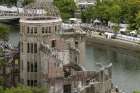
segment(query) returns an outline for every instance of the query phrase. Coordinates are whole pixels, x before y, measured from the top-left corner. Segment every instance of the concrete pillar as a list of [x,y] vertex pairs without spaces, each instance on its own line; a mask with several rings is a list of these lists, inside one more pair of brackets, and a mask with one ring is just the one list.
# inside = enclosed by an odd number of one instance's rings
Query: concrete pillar
[[85,41],[86,40],[82,39],[79,45],[80,55],[80,63],[81,65],[84,64],[85,60]]

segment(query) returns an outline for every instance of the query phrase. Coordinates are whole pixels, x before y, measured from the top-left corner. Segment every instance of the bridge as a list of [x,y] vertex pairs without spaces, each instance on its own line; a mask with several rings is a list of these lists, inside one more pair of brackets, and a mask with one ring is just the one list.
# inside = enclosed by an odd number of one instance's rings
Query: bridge
[[20,14],[18,13],[12,13],[0,11],[0,20],[8,20],[19,19],[20,18]]
[[0,7],[0,20],[8,20],[19,19],[20,18],[20,14],[23,13],[23,8],[19,8],[14,6],[13,7],[1,6]]
[[7,15],[3,16],[0,15],[0,20],[6,20],[19,19],[21,17],[17,15],[18,16],[11,16]]

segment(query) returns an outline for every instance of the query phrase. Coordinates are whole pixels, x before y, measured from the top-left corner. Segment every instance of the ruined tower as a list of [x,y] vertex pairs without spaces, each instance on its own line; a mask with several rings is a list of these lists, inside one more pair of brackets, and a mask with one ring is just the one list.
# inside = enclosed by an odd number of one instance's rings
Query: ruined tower
[[63,87],[66,86],[64,82],[66,77],[71,75],[71,71],[68,66],[72,67],[75,69],[79,69],[81,65],[78,65],[83,63],[85,58],[85,34],[79,27],[74,27],[70,32],[66,31],[63,31],[61,27],[62,21],[61,17],[60,17],[58,9],[52,5],[52,3],[45,0],[42,0],[32,3],[24,8],[24,12],[23,15],[20,20],[20,72],[20,79],[22,84],[33,87],[38,86],[49,86],[49,92],[50,93],[52,93],[50,91],[53,91],[53,93],[63,93],[64,92]]
[[[55,33],[61,29],[61,21],[62,21],[59,15],[58,9],[51,4],[52,3],[47,2],[44,0],[41,1],[32,3],[24,8],[24,13],[21,19],[20,20],[20,63],[21,61],[20,68],[20,73],[21,81],[24,85],[33,86],[37,86],[42,85],[43,79],[42,80],[43,75],[42,75],[44,68],[48,66],[47,61],[47,59],[43,59],[41,53],[41,44],[46,43],[53,47],[55,47],[55,43],[56,43],[55,39],[52,39],[55,37]],[[46,62],[46,64],[42,63],[45,62]],[[42,67],[43,65],[44,67]]]

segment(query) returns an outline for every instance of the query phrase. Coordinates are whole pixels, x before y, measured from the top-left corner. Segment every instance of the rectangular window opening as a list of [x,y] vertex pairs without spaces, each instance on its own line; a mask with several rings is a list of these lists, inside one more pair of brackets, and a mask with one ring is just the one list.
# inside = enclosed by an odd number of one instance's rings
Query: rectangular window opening
[[27,33],[31,32],[30,31],[30,28],[28,26],[27,28]]
[[31,53],[33,53],[33,43],[31,43]]
[[31,63],[31,72],[34,72],[34,65],[35,64]]
[[34,85],[36,88],[37,84],[37,80],[34,80]]
[[30,86],[31,84],[30,80],[27,80],[27,85]]
[[55,33],[57,30],[57,26],[55,26]]
[[31,27],[31,34],[33,34],[33,27]]
[[37,27],[34,27],[34,33],[37,34]]
[[52,48],[55,48],[56,46],[56,40],[52,40]]
[[43,26],[42,28],[42,33],[46,32],[45,31],[45,28]]
[[48,33],[48,27],[46,27],[45,32],[46,33]]
[[27,53],[30,53],[30,45],[31,44],[27,43]]
[[35,62],[34,65],[34,72],[37,72],[37,62]]
[[31,63],[27,62],[27,72],[30,72],[30,64]]
[[78,41],[75,41],[75,47],[78,47]]
[[34,53],[37,53],[37,43],[34,43]]
[[32,87],[37,86],[37,80],[27,80],[27,85]]
[[48,33],[51,33],[51,27],[48,28]]

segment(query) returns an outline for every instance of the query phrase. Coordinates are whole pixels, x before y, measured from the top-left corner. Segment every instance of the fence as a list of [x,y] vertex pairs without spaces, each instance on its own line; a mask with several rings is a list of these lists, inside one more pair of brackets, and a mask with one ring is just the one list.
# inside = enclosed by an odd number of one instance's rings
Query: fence
[[135,42],[139,43],[140,42],[140,38],[136,37],[129,36],[118,34],[117,35],[117,39],[121,39],[122,40]]

